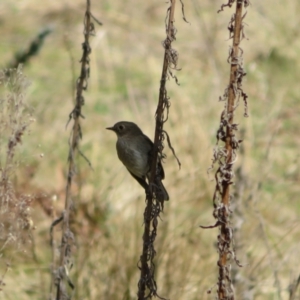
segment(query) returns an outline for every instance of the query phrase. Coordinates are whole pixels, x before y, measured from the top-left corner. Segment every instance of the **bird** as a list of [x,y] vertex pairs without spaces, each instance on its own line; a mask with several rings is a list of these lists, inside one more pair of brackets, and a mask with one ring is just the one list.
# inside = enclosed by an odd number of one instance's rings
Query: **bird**
[[[119,121],[114,126],[105,128],[108,130],[114,131],[117,136],[116,148],[118,157],[127,169],[128,171],[138,182],[145,190],[146,194],[149,193],[149,188],[150,172],[152,161],[152,153],[154,146],[153,142],[142,131],[135,123],[126,121]],[[165,177],[164,171],[161,160],[161,155],[158,156],[157,173],[160,178],[154,182],[155,186],[157,187],[156,192],[156,198],[160,201],[165,201],[169,200],[169,196],[162,182]]]

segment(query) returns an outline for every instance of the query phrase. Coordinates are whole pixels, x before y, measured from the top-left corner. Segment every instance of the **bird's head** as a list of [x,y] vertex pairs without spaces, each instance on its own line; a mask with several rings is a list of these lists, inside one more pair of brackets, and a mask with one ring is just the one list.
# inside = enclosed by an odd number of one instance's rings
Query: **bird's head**
[[126,121],[121,121],[112,126],[113,127],[108,127],[105,129],[114,131],[117,135],[119,137],[121,137],[129,135],[134,135],[143,134],[141,130],[135,123]]

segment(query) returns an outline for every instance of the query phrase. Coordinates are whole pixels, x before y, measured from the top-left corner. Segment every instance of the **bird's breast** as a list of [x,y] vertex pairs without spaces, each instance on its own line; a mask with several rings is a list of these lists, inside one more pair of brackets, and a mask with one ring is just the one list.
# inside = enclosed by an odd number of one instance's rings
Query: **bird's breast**
[[135,175],[139,177],[145,177],[149,170],[149,164],[148,159],[149,151],[148,147],[145,147],[142,142],[137,139],[132,141],[125,138],[119,138],[116,145],[118,156],[127,169]]

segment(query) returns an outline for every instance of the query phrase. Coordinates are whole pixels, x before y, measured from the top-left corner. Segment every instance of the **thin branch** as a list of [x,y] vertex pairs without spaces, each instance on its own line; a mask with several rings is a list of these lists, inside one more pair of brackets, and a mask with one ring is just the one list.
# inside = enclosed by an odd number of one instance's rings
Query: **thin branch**
[[154,258],[156,254],[154,244],[157,233],[158,221],[160,214],[164,207],[163,201],[157,201],[157,185],[154,183],[161,179],[157,166],[157,162],[159,157],[163,158],[163,142],[165,135],[169,145],[178,162],[180,163],[171,144],[169,137],[166,131],[163,130],[163,124],[167,121],[168,117],[170,104],[166,88],[166,80],[173,77],[178,85],[177,77],[173,74],[173,70],[177,70],[178,52],[172,48],[172,42],[175,40],[176,30],[174,23],[175,0],[171,0],[170,5],[167,10],[166,19],[166,32],[167,36],[163,44],[165,51],[160,85],[158,105],[156,112],[156,125],[153,151],[152,156],[151,173],[149,182],[150,190],[146,198],[146,206],[144,214],[144,223],[145,223],[143,239],[143,251],[139,263],[139,267],[141,271],[140,279],[138,285],[138,300],[150,299],[154,296],[160,299],[164,299],[157,294],[157,285],[154,277],[155,269]]
[[[234,174],[233,167],[237,159],[237,151],[242,141],[236,138],[236,133],[238,129],[238,124],[234,123],[234,114],[239,104],[240,97],[243,98],[245,109],[244,115],[247,116],[247,97],[242,88],[242,82],[243,78],[246,74],[243,69],[243,52],[239,45],[244,36],[243,27],[243,20],[246,14],[242,15],[242,9],[250,4],[248,0],[228,0],[227,4],[223,4],[218,12],[222,12],[225,7],[231,7],[236,1],[236,10],[228,25],[229,37],[233,39],[233,42],[229,52],[228,62],[230,65],[230,77],[228,86],[226,87],[223,96],[219,99],[225,102],[225,106],[221,115],[219,128],[217,132],[217,143],[214,152],[212,167],[217,163],[218,167],[215,174],[215,178],[216,184],[213,199],[214,210],[213,215],[217,221],[215,225],[203,227],[201,228],[213,228],[218,226],[220,231],[217,244],[219,255],[219,259],[217,264],[219,269],[217,288],[218,299],[234,300],[234,292],[233,283],[231,277],[231,266],[230,264],[232,259],[240,266],[238,259],[236,258],[235,249],[233,241],[233,230],[231,226],[230,219],[232,212],[230,208],[230,202],[232,201],[231,186],[233,184]],[[219,142],[224,142],[224,146],[219,146]]]
[[70,278],[69,274],[73,264],[71,254],[75,239],[74,235],[70,228],[70,216],[73,206],[71,189],[74,175],[76,174],[76,169],[75,158],[77,154],[82,155],[89,164],[90,164],[88,160],[79,149],[79,143],[82,137],[82,132],[80,122],[80,118],[83,118],[82,111],[82,107],[84,104],[84,99],[83,92],[87,90],[90,70],[90,60],[89,56],[91,52],[89,41],[90,36],[94,34],[94,26],[91,20],[92,18],[91,11],[90,0],[87,0],[87,5],[84,20],[84,41],[82,45],[83,53],[81,60],[81,71],[76,83],[76,91],[75,106],[69,116],[68,125],[73,118],[74,121],[70,136],[68,162],[69,163],[66,190],[65,207],[61,217],[53,222],[50,233],[52,234],[53,227],[62,221],[62,235],[60,249],[60,256],[58,269],[55,272],[55,283],[57,288],[56,295],[56,300],[71,298],[67,289],[68,285],[72,292],[75,288],[75,287]]

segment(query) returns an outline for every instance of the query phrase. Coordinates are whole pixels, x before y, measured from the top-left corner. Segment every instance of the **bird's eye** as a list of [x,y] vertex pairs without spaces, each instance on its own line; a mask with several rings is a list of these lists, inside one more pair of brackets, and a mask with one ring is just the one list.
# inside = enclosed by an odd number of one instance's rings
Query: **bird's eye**
[[124,130],[125,126],[124,128],[124,125],[119,125],[119,127],[118,127],[120,131]]

